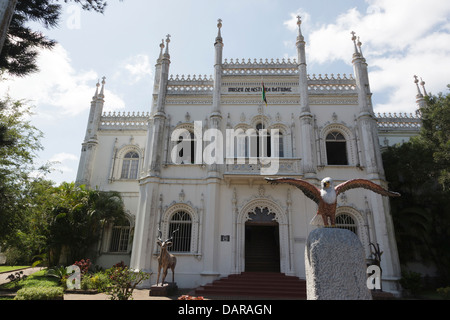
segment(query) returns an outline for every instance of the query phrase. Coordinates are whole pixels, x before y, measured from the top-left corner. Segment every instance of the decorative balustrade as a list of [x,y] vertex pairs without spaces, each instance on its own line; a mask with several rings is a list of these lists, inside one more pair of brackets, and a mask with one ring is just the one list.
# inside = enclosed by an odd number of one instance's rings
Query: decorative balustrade
[[197,75],[199,76],[193,75],[191,78],[191,75],[183,76],[185,75],[176,75],[175,77],[171,75],[168,82],[167,90],[167,94],[211,94],[213,90],[213,81],[212,76],[207,77],[207,75]]
[[419,130],[421,126],[421,118],[417,115],[413,115],[412,113],[406,114],[408,113],[387,113],[389,114],[383,113],[384,114],[378,113],[376,116],[378,123],[378,129],[394,130],[411,129],[415,130]]
[[347,75],[345,74],[343,74],[341,78],[341,74],[337,74],[336,77],[334,74],[330,74],[330,76],[327,75],[329,74],[325,74],[323,77],[322,74],[317,74],[319,75],[313,74],[312,76],[308,74],[307,78],[311,81],[325,81],[348,80],[354,81],[354,79],[352,74],[349,74],[348,78]]
[[261,168],[264,167],[268,168],[272,166],[273,169],[275,166],[274,161],[278,161],[278,174],[287,174],[294,175],[300,173],[300,159],[285,158],[281,158],[275,159],[268,158],[268,160],[273,162],[264,165],[256,158],[249,159],[241,159],[241,161],[245,161],[245,163],[238,163],[237,159],[231,159],[233,163],[229,164],[226,164],[225,174],[230,175],[240,175],[244,174],[255,175],[259,175],[261,172]]
[[230,62],[225,58],[223,65],[222,74],[226,76],[250,76],[254,75],[258,76],[267,75],[294,75],[298,74],[298,65],[296,61],[288,59],[269,59],[260,59],[259,61],[256,59],[253,60],[249,59],[247,61],[243,58],[240,62],[239,59],[230,59]]
[[129,130],[146,130],[148,120],[150,116],[150,112],[107,112],[109,113],[104,112],[101,118],[100,130],[105,130],[124,129]]

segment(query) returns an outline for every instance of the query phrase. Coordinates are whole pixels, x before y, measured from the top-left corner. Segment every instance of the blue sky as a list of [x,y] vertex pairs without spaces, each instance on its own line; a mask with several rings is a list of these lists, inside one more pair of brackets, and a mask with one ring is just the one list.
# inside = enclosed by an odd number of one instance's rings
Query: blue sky
[[53,50],[41,52],[39,60],[40,72],[22,79],[8,79],[0,84],[0,92],[8,92],[13,98],[29,100],[35,111],[33,122],[45,135],[43,143],[45,149],[39,156],[41,162],[58,161],[57,171],[49,177],[57,182],[75,180],[82,141],[84,137],[90,104],[98,79],[106,76],[106,94],[105,111],[150,111],[155,62],[159,54],[159,43],[170,33],[171,74],[212,75],[214,59],[213,43],[217,33],[217,18],[223,19],[224,58],[296,58],[296,17],[299,13],[303,18],[302,30],[307,42],[308,74],[354,73],[351,63],[353,48],[350,32],[355,31],[363,43],[363,51],[368,63],[375,112],[401,112],[414,113],[416,89],[413,80],[415,73],[424,79],[428,93],[446,92],[450,67],[450,0],[319,0],[315,1],[295,0],[238,0],[217,1],[170,0],[164,1],[132,0],[111,0],[104,14],[83,11],[74,5],[65,5],[59,28],[42,31],[60,44]]

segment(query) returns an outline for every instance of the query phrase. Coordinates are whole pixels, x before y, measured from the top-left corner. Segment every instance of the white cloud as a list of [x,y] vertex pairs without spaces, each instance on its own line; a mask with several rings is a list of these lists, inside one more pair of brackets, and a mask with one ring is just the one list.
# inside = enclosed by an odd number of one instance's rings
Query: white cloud
[[120,78],[124,72],[128,80],[128,84],[135,84],[141,80],[149,77],[153,75],[153,67],[150,61],[150,56],[143,54],[138,54],[128,58],[122,63],[120,68],[118,72],[116,73],[115,78]]
[[[65,176],[72,175],[76,172],[74,169],[79,159],[79,157],[73,154],[67,153],[59,153],[52,156],[49,160],[52,164],[52,169],[54,170],[50,175],[50,179],[57,180],[56,177],[61,178],[61,175],[65,177]],[[65,179],[68,180],[70,179]]]
[[[90,102],[95,90],[95,85],[99,77],[96,72],[92,70],[84,71],[75,70],[72,66],[68,52],[58,43],[53,50],[40,50],[37,62],[40,71],[34,74],[21,78],[10,78],[0,83],[0,91],[9,93],[14,99],[25,99],[30,101],[30,103],[36,106],[36,112],[39,117],[50,119],[57,119],[64,116],[73,116],[85,112],[90,106]],[[105,89],[105,95],[107,98],[105,104],[110,109],[123,109],[125,105],[122,99],[113,93]]]
[[290,14],[290,19],[284,22],[284,24],[289,30],[293,31],[297,31],[298,29],[297,20],[298,22],[297,16],[301,16],[302,26],[302,32],[304,31],[308,31],[309,25],[309,24],[311,17],[309,13],[304,10],[304,9],[300,8],[295,12]]
[[66,161],[78,161],[78,157],[76,155],[68,153],[64,153],[63,151],[63,153],[59,153],[52,156],[50,159],[51,162],[57,162],[62,163]]
[[[416,74],[426,81],[428,91],[434,93],[445,90],[448,81],[448,71],[450,67],[450,24],[448,20],[450,13],[450,1],[436,0],[430,0],[425,3],[419,0],[366,0],[368,7],[364,13],[353,8],[337,17],[335,21],[320,26],[309,34],[307,52],[310,63],[323,64],[327,62],[340,61],[351,64],[353,49],[350,32],[355,31],[363,43],[362,50],[369,66],[371,88],[375,98],[383,95],[385,101],[375,104],[375,112],[389,112],[393,110],[400,112],[414,112],[416,107],[415,102],[416,89],[412,78]],[[292,19],[285,22],[287,28],[292,29]]]

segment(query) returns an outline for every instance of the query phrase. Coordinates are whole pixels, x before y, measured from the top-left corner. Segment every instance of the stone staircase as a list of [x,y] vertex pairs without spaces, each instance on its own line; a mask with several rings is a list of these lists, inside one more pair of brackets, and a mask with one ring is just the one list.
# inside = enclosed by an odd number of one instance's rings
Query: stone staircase
[[289,300],[306,299],[306,281],[293,276],[287,276],[283,273],[267,272],[243,272],[243,273],[222,278],[204,286],[195,289],[191,294],[197,296],[222,298],[245,297],[249,299],[282,299]]

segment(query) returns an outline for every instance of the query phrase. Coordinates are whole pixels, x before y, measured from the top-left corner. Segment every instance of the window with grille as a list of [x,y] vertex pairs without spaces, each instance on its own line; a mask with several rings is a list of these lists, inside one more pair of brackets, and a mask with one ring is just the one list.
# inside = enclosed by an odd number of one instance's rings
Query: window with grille
[[128,252],[128,245],[129,241],[130,227],[126,226],[115,226],[112,228],[112,232],[110,245],[109,252],[119,253]]
[[[173,235],[173,243],[169,250],[172,252],[190,252],[191,250],[192,219],[190,214],[184,211],[179,211],[174,214],[171,219],[169,226],[169,236]],[[178,231],[173,234],[177,229]]]
[[131,151],[133,152],[128,152],[125,156],[123,160],[122,166],[121,179],[137,179],[138,175],[139,159],[139,155],[137,152]]
[[328,134],[326,138],[326,143],[327,161],[328,165],[348,165],[347,154],[347,149],[346,140],[344,136],[339,132],[335,131]]
[[346,214],[341,214],[337,216],[336,217],[336,227],[349,230],[356,234],[357,234],[357,226],[353,218],[350,216]]

